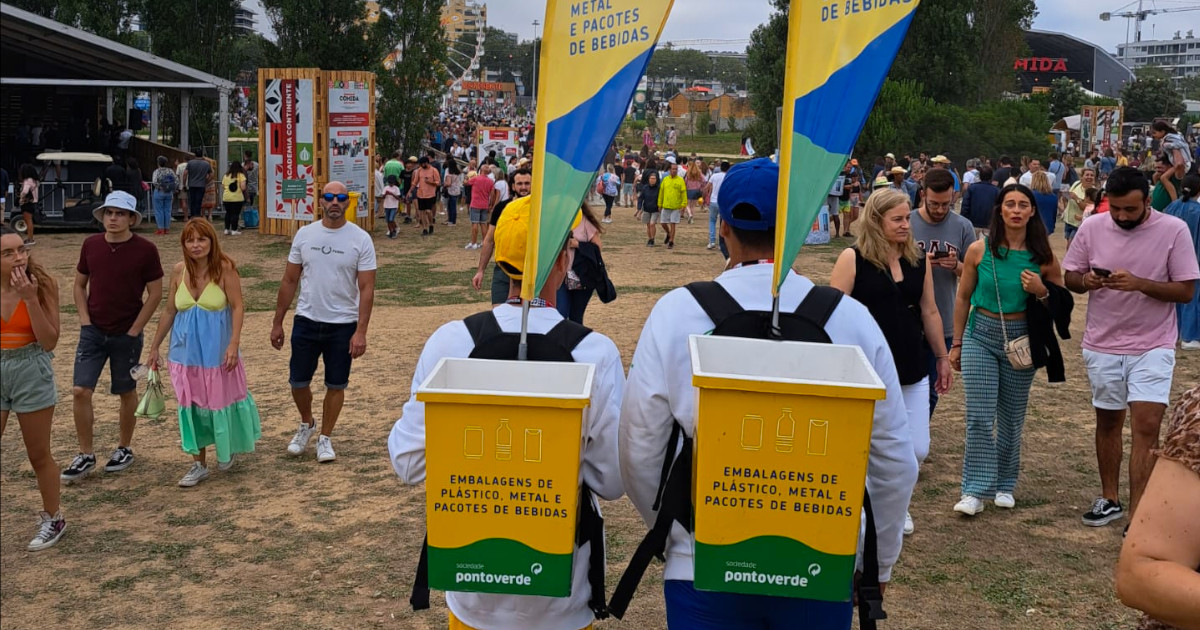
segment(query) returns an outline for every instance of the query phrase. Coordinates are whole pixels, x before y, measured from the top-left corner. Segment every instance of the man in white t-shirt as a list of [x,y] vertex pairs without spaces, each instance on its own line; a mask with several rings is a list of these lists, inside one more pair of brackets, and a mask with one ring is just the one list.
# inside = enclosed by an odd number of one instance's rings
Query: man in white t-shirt
[[356,224],[348,222],[344,213],[349,201],[347,188],[342,182],[334,181],[326,185],[319,201],[323,212],[322,219],[301,228],[294,238],[279,291],[270,340],[276,350],[282,349],[284,341],[283,320],[298,290],[300,295],[293,324],[289,376],[293,397],[301,418],[300,426],[288,447],[289,454],[302,455],[316,428],[312,410],[311,381],[320,358],[324,362],[326,391],[316,460],[328,463],[336,458],[329,438],[343,406],[352,361],[366,352],[366,334],[372,311],[376,271],[376,255],[371,236]]
[[966,164],[968,170],[963,174],[962,181],[962,190],[964,195],[969,186],[974,183],[980,181],[978,167],[978,160],[974,159],[969,159]]
[[713,249],[717,247],[717,229],[719,214],[718,194],[727,172],[731,166],[728,161],[722,161],[719,166],[711,175],[708,182],[710,189],[710,201],[708,213],[709,221],[709,241],[707,249]]
[[[1032,159],[1029,164],[1029,170],[1022,174],[1018,180],[1020,184],[1030,188],[1032,178],[1035,173],[1044,170],[1041,166],[1040,160],[1036,159]],[[1052,191],[1058,191],[1058,180],[1053,172],[1045,171],[1050,183],[1050,187]]]

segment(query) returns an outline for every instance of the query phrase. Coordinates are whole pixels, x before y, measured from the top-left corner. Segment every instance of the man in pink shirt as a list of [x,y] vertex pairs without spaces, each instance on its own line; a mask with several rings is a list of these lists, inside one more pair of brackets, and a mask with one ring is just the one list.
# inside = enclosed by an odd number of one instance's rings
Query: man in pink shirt
[[468,181],[466,185],[471,187],[471,198],[469,208],[469,214],[471,226],[470,242],[466,245],[465,250],[479,249],[487,227],[492,204],[491,199],[495,181],[488,176],[492,167],[486,164],[481,166],[478,175]]
[[1162,418],[1168,403],[1174,369],[1177,332],[1175,304],[1191,301],[1200,270],[1187,225],[1180,219],[1152,210],[1149,205],[1149,183],[1142,171],[1126,167],[1114,169],[1106,183],[1109,212],[1088,217],[1081,225],[1063,261],[1067,288],[1077,293],[1089,293],[1086,327],[1082,346],[1097,417],[1096,446],[1102,493],[1082,519],[1085,525],[1100,527],[1125,516],[1118,498],[1120,469],[1123,455],[1122,438],[1126,406],[1131,411],[1132,443],[1130,462],[1130,513],[1135,512],[1155,461],[1152,450],[1157,447]]
[[422,156],[419,161],[419,165],[412,176],[418,208],[418,221],[422,229],[422,236],[432,235],[435,223],[434,216],[434,210],[441,181],[440,175],[437,169],[433,167],[428,156]]

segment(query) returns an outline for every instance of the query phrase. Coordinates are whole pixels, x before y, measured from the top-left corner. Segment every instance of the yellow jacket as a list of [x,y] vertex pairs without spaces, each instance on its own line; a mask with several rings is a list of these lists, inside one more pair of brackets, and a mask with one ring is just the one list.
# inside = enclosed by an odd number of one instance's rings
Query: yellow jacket
[[659,188],[658,205],[661,210],[679,210],[686,206],[687,200],[687,193],[685,181],[681,176],[668,176],[664,177]]

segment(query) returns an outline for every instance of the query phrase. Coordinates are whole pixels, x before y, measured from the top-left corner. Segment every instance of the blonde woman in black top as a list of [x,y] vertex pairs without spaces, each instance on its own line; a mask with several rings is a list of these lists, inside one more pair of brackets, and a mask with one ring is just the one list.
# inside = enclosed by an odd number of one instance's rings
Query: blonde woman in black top
[[[855,247],[845,249],[839,256],[832,273],[830,284],[866,306],[881,329],[891,349],[901,386],[918,465],[929,453],[929,382],[927,374],[926,341],[937,357],[937,382],[931,385],[939,395],[944,394],[952,384],[952,372],[944,339],[942,322],[935,300],[929,259],[921,254],[913,238],[910,226],[911,207],[908,195],[897,189],[876,190],[868,199],[861,218],[854,224],[858,239]],[[906,516],[905,533],[912,534],[913,526],[911,516]]]

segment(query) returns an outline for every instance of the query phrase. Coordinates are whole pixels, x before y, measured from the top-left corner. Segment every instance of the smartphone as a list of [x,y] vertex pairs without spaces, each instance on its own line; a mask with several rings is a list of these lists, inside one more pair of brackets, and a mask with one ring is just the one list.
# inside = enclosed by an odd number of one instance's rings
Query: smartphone
[[935,250],[933,253],[933,259],[940,259],[949,257],[951,255],[949,251],[939,250]]
[[1105,278],[1111,276],[1111,271],[1107,269],[1102,268],[1092,267],[1091,272],[1095,275],[1099,277]]

